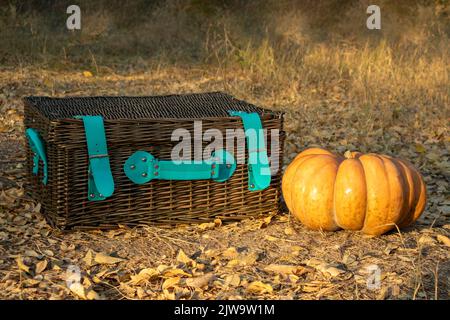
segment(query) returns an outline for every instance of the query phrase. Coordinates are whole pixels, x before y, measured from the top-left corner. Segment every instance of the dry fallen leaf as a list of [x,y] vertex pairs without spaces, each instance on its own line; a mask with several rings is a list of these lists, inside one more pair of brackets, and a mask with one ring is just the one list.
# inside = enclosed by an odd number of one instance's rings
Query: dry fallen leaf
[[202,223],[197,226],[197,228],[203,231],[215,228],[216,226],[217,225],[213,222],[209,222],[211,223]]
[[10,197],[6,194],[4,190],[2,190],[0,194],[0,206],[11,207],[13,206],[15,199],[11,197]]
[[257,294],[272,293],[273,291],[273,289],[271,285],[263,283],[264,282],[258,281],[254,281],[247,286],[246,290],[251,293]]
[[238,255],[238,257],[234,259],[232,259],[227,263],[227,267],[244,266],[250,266],[256,263],[257,259],[257,254],[255,253],[250,253],[246,255]]
[[225,277],[225,279],[224,284],[227,286],[236,287],[240,285],[241,280],[239,275],[237,274],[233,274]]
[[125,261],[125,259],[110,256],[104,253],[100,252],[95,255],[94,261],[98,263],[99,264],[114,264]]
[[388,296],[388,292],[389,292],[387,287],[382,287],[378,294],[376,298],[378,300],[385,300]]
[[277,241],[281,240],[279,238],[268,235],[265,235],[264,239],[268,241]]
[[42,255],[38,254],[36,251],[32,250],[26,250],[24,253],[25,256],[38,258],[38,259],[42,258]]
[[7,127],[4,123],[0,123],[0,133],[8,132],[10,130],[8,126]]
[[214,218],[214,223],[216,227],[218,227],[222,226],[222,220],[218,218],[216,218],[215,220]]
[[35,213],[39,213],[41,210],[41,203],[37,203],[35,207],[34,207],[32,211]]
[[450,247],[450,239],[447,237],[443,235],[438,234],[440,235],[436,235],[438,236],[436,237],[438,241],[449,247]]
[[173,287],[179,283],[181,279],[180,277],[172,277],[174,278],[169,278],[164,281],[162,285],[162,289],[165,290],[166,290]]
[[40,278],[36,279],[25,279],[22,283],[28,287],[35,286],[40,283],[41,283],[42,279],[38,279]]
[[301,253],[300,252],[303,248],[299,246],[295,245],[290,248],[291,249],[291,253],[293,256],[297,256]]
[[252,252],[246,255],[242,255],[238,258],[239,262],[239,264],[243,266],[247,266],[255,264],[258,258],[258,255],[254,252]]
[[30,269],[24,262],[23,258],[19,256],[16,260],[18,267],[20,271],[23,271],[27,273],[30,273]]
[[82,284],[78,282],[73,282],[69,287],[69,288],[74,294],[83,299],[87,299],[86,295],[85,290]]
[[260,220],[258,225],[258,229],[262,229],[267,227],[270,223],[272,219],[273,216],[268,216]]
[[143,299],[146,295],[145,290],[140,287],[138,287],[136,291],[136,295],[137,295],[139,299]]
[[163,276],[168,278],[176,276],[182,276],[191,277],[191,274],[190,274],[183,270],[178,268],[174,268],[172,269],[168,269],[163,272]]
[[300,275],[305,273],[309,271],[308,270],[302,266],[286,265],[274,264],[273,264],[266,266],[263,271],[271,272],[279,274],[287,275],[289,274]]
[[136,292],[136,288],[134,288],[125,283],[121,282],[123,283],[120,283],[119,288],[121,292],[130,297],[132,297],[134,296]]
[[92,266],[98,264],[114,264],[125,261],[125,259],[110,256],[102,252],[98,253],[96,253],[90,249],[89,249],[84,258],[83,259],[87,266]]
[[92,77],[93,77],[93,74],[89,71],[83,71],[83,76],[87,78]]
[[417,143],[415,146],[415,149],[417,153],[424,153],[426,152],[426,148],[421,144]]
[[296,282],[300,279],[299,278],[298,276],[293,274],[289,274],[288,277],[289,281],[292,283],[298,283]]
[[94,261],[94,257],[95,253],[93,251],[89,249],[85,256],[82,260],[84,261],[87,266],[91,266],[95,264]]
[[431,245],[435,244],[436,240],[431,237],[427,235],[423,235],[419,238],[418,242],[419,244],[424,245]]
[[45,86],[49,87],[53,87],[54,86],[54,82],[50,80],[50,79],[46,77],[47,78],[44,78],[43,82]]
[[289,236],[293,235],[294,233],[294,229],[291,227],[287,227],[284,229],[284,233]]
[[97,292],[92,289],[87,288],[87,289],[79,282],[73,282],[69,287],[70,290],[77,296],[82,299],[87,300],[97,300],[101,299]]
[[54,255],[53,251],[46,249],[48,250],[44,250],[42,251],[43,253],[44,254],[49,257],[53,257]]
[[140,271],[137,275],[132,275],[129,283],[134,285],[138,285],[150,280],[159,276],[160,274],[156,269],[152,268],[145,268]]
[[210,282],[214,280],[216,278],[214,274],[213,273],[209,273],[204,275],[196,277],[186,279],[185,282],[187,286],[195,288],[202,288],[208,286]]
[[170,266],[163,264],[161,264],[156,267],[158,268],[156,268],[159,273],[162,273],[167,270],[170,269]]
[[320,287],[315,284],[311,283],[307,283],[303,285],[302,290],[304,292],[308,293],[315,292],[320,290]]
[[345,273],[345,271],[329,264],[320,264],[315,268],[323,273],[328,273],[331,277],[335,277],[343,273]]
[[1,231],[0,234],[0,241],[4,241],[8,239],[9,236],[8,233]]
[[42,272],[47,268],[48,262],[47,260],[44,260],[40,261],[36,264],[35,269],[35,273],[38,274]]
[[240,265],[240,263],[238,259],[233,259],[229,261],[226,266],[229,267],[234,267]]
[[86,297],[89,300],[99,300],[101,299],[97,292],[91,289],[92,290],[87,290]]
[[237,257],[239,255],[235,247],[230,247],[226,249],[222,254],[223,257],[229,259],[233,259]]
[[180,249],[177,255],[176,259],[178,262],[183,263],[187,265],[189,264],[193,264],[194,261],[186,255],[184,251],[181,249]]

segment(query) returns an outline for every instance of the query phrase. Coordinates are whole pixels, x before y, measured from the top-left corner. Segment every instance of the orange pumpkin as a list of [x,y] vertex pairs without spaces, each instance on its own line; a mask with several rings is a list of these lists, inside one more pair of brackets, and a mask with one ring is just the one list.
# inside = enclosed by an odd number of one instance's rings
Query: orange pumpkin
[[283,176],[282,185],[283,195],[289,211],[305,225],[312,229],[331,231],[340,229],[355,230],[360,230],[364,233],[374,235],[381,235],[397,226],[403,227],[413,223],[423,212],[426,202],[426,187],[420,174],[412,165],[402,160],[385,155],[371,154],[362,154],[358,152],[345,152],[345,158],[320,148],[310,148],[300,153],[287,168]]

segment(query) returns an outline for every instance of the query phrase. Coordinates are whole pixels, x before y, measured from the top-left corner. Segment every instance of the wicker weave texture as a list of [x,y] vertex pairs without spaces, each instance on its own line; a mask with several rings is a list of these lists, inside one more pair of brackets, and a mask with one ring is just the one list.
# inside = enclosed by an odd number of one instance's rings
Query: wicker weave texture
[[[225,221],[278,212],[279,208],[283,143],[284,139],[283,124],[283,114],[262,109],[222,93],[179,95],[152,97],[104,97],[62,98],[33,97],[25,98],[25,127],[37,129],[45,141],[48,161],[48,185],[42,185],[42,167],[37,177],[32,175],[32,153],[28,147],[27,166],[28,174],[27,189],[33,197],[42,203],[43,213],[51,225],[61,229],[84,228],[110,228],[121,224],[128,225],[188,223],[209,221],[217,217]],[[155,180],[142,185],[135,184],[128,179],[123,170],[123,165],[127,158],[137,150],[145,150],[161,160],[169,160],[172,149],[178,142],[171,142],[171,135],[175,129],[184,128],[194,136],[194,121],[202,120],[202,134],[209,129],[218,129],[225,135],[226,129],[242,129],[242,121],[238,118],[228,116],[228,109],[260,113],[264,128],[269,132],[267,141],[271,141],[270,129],[280,129],[280,149],[271,150],[271,144],[267,144],[269,156],[278,161],[278,172],[274,173],[270,187],[261,191],[249,191],[247,165],[239,163],[233,176],[223,184],[209,180],[179,181]],[[77,115],[103,115],[110,163],[116,188],[113,196],[101,201],[87,201],[88,159],[83,121],[72,117]],[[246,148],[236,144],[234,148],[235,157],[248,157]],[[203,147],[210,143],[202,140]]]

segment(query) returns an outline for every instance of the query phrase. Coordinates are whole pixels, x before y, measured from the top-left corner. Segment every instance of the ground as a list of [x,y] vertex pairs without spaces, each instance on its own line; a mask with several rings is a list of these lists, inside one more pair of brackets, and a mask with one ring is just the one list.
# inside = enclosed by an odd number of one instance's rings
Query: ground
[[[338,81],[327,93],[319,92],[323,99],[309,106],[292,96],[293,88],[273,90],[288,91],[285,95],[275,93],[244,72],[217,72],[202,68],[181,69],[160,68],[136,70],[85,72],[78,70],[55,71],[33,67],[1,67],[0,75],[0,298],[7,299],[286,299],[449,299],[449,268],[450,225],[449,168],[448,105],[433,105],[426,109],[412,105],[389,114],[389,121],[385,121],[385,109],[368,111],[364,105],[356,105],[345,94],[350,90]],[[164,228],[152,226],[129,229],[125,227],[109,231],[63,232],[49,228],[40,212],[40,205],[28,197],[22,187],[24,179],[24,138],[22,97],[29,95],[144,95],[225,90],[238,97],[269,108],[286,111],[287,134],[285,164],[306,147],[321,146],[336,152],[355,150],[389,153],[410,160],[422,173],[427,184],[428,202],[424,215],[413,226],[377,237],[370,237],[352,231],[321,232],[308,230],[286,212],[224,225],[218,220],[209,224],[179,226],[175,228]],[[396,106],[395,97],[386,97]]]

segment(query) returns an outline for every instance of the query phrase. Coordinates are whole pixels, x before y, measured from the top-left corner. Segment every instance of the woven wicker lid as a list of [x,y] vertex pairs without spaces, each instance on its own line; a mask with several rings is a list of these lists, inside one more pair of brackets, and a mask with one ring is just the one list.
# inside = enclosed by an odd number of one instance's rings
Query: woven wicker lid
[[120,96],[72,97],[57,98],[38,96],[33,96],[24,98],[25,103],[36,108],[42,115],[52,120],[70,118],[80,115],[100,115],[107,119],[159,119],[176,118],[180,119],[191,118],[229,117],[228,110],[244,111],[249,112],[256,112],[260,114],[271,114],[278,115],[279,113],[257,107],[244,101],[239,100],[227,94],[220,92],[212,92],[210,93],[184,94],[159,96],[134,96],[130,97]]

